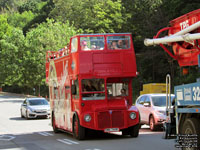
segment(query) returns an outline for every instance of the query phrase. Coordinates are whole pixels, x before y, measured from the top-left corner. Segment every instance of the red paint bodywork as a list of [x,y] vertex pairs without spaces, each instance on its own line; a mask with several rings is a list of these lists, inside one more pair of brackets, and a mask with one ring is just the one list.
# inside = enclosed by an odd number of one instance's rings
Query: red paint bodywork
[[[135,54],[133,46],[131,34],[127,33],[122,34],[102,34],[82,35],[78,35],[71,38],[70,42],[71,44],[73,38],[78,38],[78,43],[77,52],[71,53],[72,45],[69,43],[68,47],[56,52],[47,52],[46,61],[46,81],[49,86],[50,98],[50,102],[52,113],[54,113],[56,127],[67,131],[72,132],[73,115],[77,114],[80,121],[80,125],[87,128],[97,130],[103,130],[107,128],[119,128],[119,130],[127,128],[139,124],[139,113],[136,107],[132,105],[132,80],[136,75],[136,61]],[[82,96],[81,83],[82,79],[92,79],[94,78],[100,78],[104,79],[105,83],[105,95],[106,95],[104,100],[82,100]],[[128,92],[129,96],[113,99],[108,99],[106,87],[107,83],[112,81],[121,82],[127,82],[129,87]],[[80,37],[87,37],[85,36],[96,37],[102,37],[103,35],[105,41],[104,50],[81,51]],[[107,36],[126,36],[130,37],[130,49],[110,50],[108,48]],[[78,97],[77,97],[71,93],[72,84],[77,80],[79,86]],[[91,122],[86,122],[83,117],[87,114],[90,114],[91,118]],[[130,112],[136,112],[136,118],[132,121],[129,116]],[[66,50],[68,54],[65,54]]]
[[[173,54],[162,44],[159,45],[173,58],[177,60],[180,66],[189,66],[198,65],[198,56],[200,52],[200,39],[199,39],[197,40],[196,40],[188,42],[188,41],[179,42],[167,43],[171,45],[172,45],[173,50]],[[186,28],[199,21],[200,21],[200,9],[198,9],[184,15],[177,18],[171,21],[170,22],[170,27],[165,28],[160,30],[156,36],[155,38],[157,38],[162,31],[168,30],[168,34],[169,36],[174,34]],[[194,33],[200,33],[200,28],[198,28],[195,30],[190,32],[191,34]]]

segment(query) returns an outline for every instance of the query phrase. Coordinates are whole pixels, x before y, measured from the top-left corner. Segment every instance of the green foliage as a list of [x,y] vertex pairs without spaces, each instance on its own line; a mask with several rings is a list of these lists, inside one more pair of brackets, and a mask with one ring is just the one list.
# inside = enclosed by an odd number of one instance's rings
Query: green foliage
[[38,11],[37,6],[38,1],[34,0],[36,1],[29,0],[28,1],[24,3],[20,6],[18,8],[19,12],[21,13],[25,11],[31,11],[35,13],[39,12]]
[[200,5],[199,0],[169,0],[171,1],[167,0],[163,0],[163,2],[162,9],[166,16],[171,20],[176,18],[189,12],[200,8]]
[[38,0],[0,0],[0,57],[0,78],[1,84],[7,85],[7,88],[11,86],[16,90],[19,86],[23,89],[44,86],[45,76],[45,54],[47,50],[57,50],[64,47],[67,43],[72,35],[82,32],[86,33],[121,32],[129,32],[133,34],[133,40],[136,53],[139,76],[134,81],[135,90],[134,92],[135,96],[139,90],[140,83],[159,82],[165,82],[165,75],[170,73],[174,84],[177,84],[193,82],[198,75],[196,67],[190,67],[190,74],[184,77],[180,72],[181,70],[176,61],[172,60],[159,46],[153,47],[148,47],[144,46],[143,41],[146,38],[151,38],[162,28],[168,26],[169,21],[189,12],[200,8],[199,0],[122,0]]
[[27,57],[26,61],[28,66],[30,66],[26,69],[27,71],[27,73],[32,72],[31,76],[30,74],[30,80],[32,85],[40,85],[45,84],[45,59],[46,51],[51,50],[57,50],[62,48],[68,44],[70,37],[76,34],[75,29],[69,25],[69,23],[63,24],[65,23],[57,22],[53,22],[55,21],[51,19],[48,19],[46,23],[41,24],[36,28],[27,33],[26,38],[26,45],[27,49],[26,53]]
[[26,35],[26,31],[27,32],[31,29],[37,27],[37,24],[39,24],[47,21],[45,20],[48,18],[49,14],[54,7],[54,2],[53,4],[52,0],[47,0],[49,1],[45,2],[38,3],[37,8],[38,12],[34,19],[33,19],[28,23],[26,25],[23,29],[23,31]]
[[121,29],[123,24],[127,21],[127,18],[131,16],[127,14],[122,14],[124,8],[121,3],[121,0],[114,1],[110,0],[84,0],[86,1],[78,0],[54,0],[55,6],[53,10],[50,15],[57,20],[63,21],[64,23],[67,19],[71,23],[73,23],[76,28],[80,28],[84,30],[85,34],[87,32],[92,33],[113,32],[117,32]]
[[8,23],[14,27],[17,28],[23,29],[27,24],[28,23],[32,20],[34,19],[35,15],[30,11],[24,11],[24,12],[20,14],[21,13],[18,13],[10,14],[8,18]]
[[11,28],[7,21],[7,19],[6,15],[0,15],[0,39],[4,38],[3,37],[3,36],[8,35],[10,34]]
[[25,67],[24,60],[23,62],[24,56],[25,47],[24,44],[25,38],[21,30],[13,28],[11,31],[11,35],[13,36],[4,36],[2,40],[0,40],[0,45],[1,51],[0,55],[1,55],[0,61],[0,65],[1,71],[0,78],[1,82],[4,82],[1,84],[10,85],[17,85],[21,86],[26,85],[25,83],[25,79],[26,79],[24,75]]
[[2,85],[13,85],[21,87],[25,87],[32,88],[36,86],[45,84],[45,56],[47,50],[57,50],[64,47],[69,42],[69,38],[75,34],[76,34],[74,28],[69,25],[69,23],[63,24],[65,23],[55,22],[51,19],[51,20],[48,19],[46,23],[42,23],[36,28],[27,33],[26,37],[24,37],[22,30],[15,28],[14,27],[11,33],[11,36],[4,36],[2,40],[0,40],[1,51],[0,66],[1,70],[0,79]]

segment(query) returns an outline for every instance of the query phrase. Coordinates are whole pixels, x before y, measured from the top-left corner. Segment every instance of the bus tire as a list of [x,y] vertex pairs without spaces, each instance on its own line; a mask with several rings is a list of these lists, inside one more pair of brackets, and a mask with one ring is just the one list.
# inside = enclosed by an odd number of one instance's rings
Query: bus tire
[[[180,133],[183,134],[196,134],[198,136],[197,139],[198,143],[197,144],[199,148],[200,146],[200,132],[199,121],[195,118],[188,118],[188,120],[187,118],[183,124],[183,126]],[[191,150],[193,150],[192,148]]]
[[139,133],[140,124],[138,124],[130,128],[130,136],[133,137],[138,137]]
[[59,133],[59,131],[57,127],[56,126],[54,114],[52,114],[52,125],[54,133]]
[[80,123],[79,119],[77,115],[76,114],[73,118],[73,135],[76,139],[80,140],[84,140],[85,138],[85,128],[80,125]]
[[129,129],[123,129],[122,131],[122,135],[125,136],[125,135],[129,135],[130,133]]

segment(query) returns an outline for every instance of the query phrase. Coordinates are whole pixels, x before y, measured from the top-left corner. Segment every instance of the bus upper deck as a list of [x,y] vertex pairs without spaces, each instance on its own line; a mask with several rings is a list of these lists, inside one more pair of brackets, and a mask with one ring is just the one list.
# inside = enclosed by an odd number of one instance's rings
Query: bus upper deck
[[[49,65],[50,60],[55,60],[53,61],[58,63],[67,58],[68,62],[69,74],[74,75],[80,74],[78,75],[86,77],[95,76],[108,76],[113,77],[115,76],[132,77],[136,76],[136,63],[134,50],[132,40],[131,33],[118,33],[112,34],[82,34],[74,36],[70,39],[68,46],[58,51],[48,51],[46,59],[46,65]],[[63,69],[57,69],[57,76],[61,75]],[[48,83],[48,71],[50,70],[46,70],[47,81]],[[55,67],[58,68],[60,67]]]

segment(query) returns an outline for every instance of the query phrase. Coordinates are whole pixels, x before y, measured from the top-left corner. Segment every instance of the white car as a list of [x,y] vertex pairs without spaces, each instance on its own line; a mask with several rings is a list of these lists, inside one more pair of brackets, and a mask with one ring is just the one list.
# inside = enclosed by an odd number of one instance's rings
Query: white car
[[21,117],[23,118],[25,117],[26,119],[33,118],[42,117],[49,118],[50,116],[50,106],[48,102],[45,98],[26,98],[21,106],[21,110],[20,108],[21,113]]
[[[141,124],[145,124],[149,125],[151,130],[154,131],[159,127],[163,126],[163,124],[166,120],[166,94],[145,94],[140,96],[139,96],[136,101],[136,107],[138,108],[140,115],[140,122]],[[175,97],[175,95],[171,94],[171,102]]]

